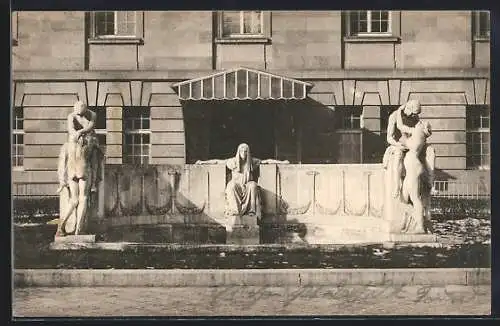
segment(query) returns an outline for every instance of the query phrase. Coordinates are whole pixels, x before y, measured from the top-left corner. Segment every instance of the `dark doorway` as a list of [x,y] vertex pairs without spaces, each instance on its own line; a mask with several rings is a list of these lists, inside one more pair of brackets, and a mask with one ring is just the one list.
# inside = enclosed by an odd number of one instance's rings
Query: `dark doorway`
[[213,158],[226,158],[234,156],[238,145],[241,143],[247,143],[250,147],[252,156],[262,159],[275,158],[276,154],[275,137],[275,111],[271,102],[255,101],[251,101],[223,102],[214,104],[212,108],[209,147],[209,156]]

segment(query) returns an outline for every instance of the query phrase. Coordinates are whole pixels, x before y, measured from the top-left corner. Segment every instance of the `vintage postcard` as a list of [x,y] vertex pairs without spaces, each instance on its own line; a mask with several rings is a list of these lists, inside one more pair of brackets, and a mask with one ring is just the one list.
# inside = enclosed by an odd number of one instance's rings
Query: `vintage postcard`
[[192,316],[487,315],[491,314],[490,96],[490,15],[488,11],[414,11],[386,10],[328,11],[13,11],[11,15],[12,53],[11,125],[12,129],[13,317],[117,317]]

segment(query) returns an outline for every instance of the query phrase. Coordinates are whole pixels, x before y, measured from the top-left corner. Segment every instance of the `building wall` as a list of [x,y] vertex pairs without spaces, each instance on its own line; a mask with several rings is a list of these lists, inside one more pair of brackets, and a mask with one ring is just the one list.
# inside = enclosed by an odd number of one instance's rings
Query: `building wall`
[[424,67],[429,68],[464,68],[471,67],[472,63],[472,37],[471,32],[472,20],[470,11],[403,11],[401,14],[401,41],[400,58],[398,68],[407,69]]
[[83,70],[85,66],[85,12],[68,11],[60,12],[17,12],[17,46],[13,46],[12,65],[13,70]]
[[393,13],[395,35],[400,38],[379,40],[358,39],[352,42],[343,37],[343,20],[341,11],[309,11],[299,12],[275,11],[270,13],[270,41],[258,43],[214,43],[217,25],[214,12],[184,12],[144,11],[138,23],[143,23],[138,42],[89,42],[90,32],[90,15],[83,12],[19,12],[17,20],[17,46],[13,47],[13,70],[167,70],[174,69],[183,70],[226,69],[238,66],[247,66],[260,69],[285,70],[358,69],[472,68],[489,68],[489,42],[473,41],[472,30],[472,13],[468,11],[403,11]]
[[300,15],[296,12],[277,11],[272,13],[272,32],[271,36],[272,42],[268,47],[269,52],[266,56],[268,69],[291,69],[295,70],[324,69],[341,69],[341,12],[337,11],[310,11],[302,12]]
[[[240,65],[279,72],[286,76],[305,80],[314,84],[309,97],[320,106],[333,108],[338,105],[363,105],[363,126],[372,136],[380,134],[380,106],[398,105],[412,98],[419,98],[423,105],[422,116],[431,122],[434,132],[430,140],[439,155],[436,164],[444,179],[473,182],[479,179],[489,183],[489,172],[465,170],[465,107],[469,104],[489,104],[489,76],[485,73],[463,78],[441,78],[438,70],[413,77],[411,72],[445,68],[449,71],[476,68],[489,69],[489,41],[473,41],[471,12],[400,12],[400,40],[393,42],[345,42],[343,35],[343,19],[340,11],[313,12],[293,12],[277,11],[271,13],[270,42],[251,44],[213,43],[217,26],[212,12],[147,12],[143,13],[143,41],[132,44],[97,44],[88,42],[89,31],[88,16],[83,12],[19,12],[17,20],[17,45],[13,47],[12,63],[15,82],[15,106],[23,106],[25,122],[25,157],[23,171],[13,171],[13,182],[18,183],[32,183],[31,187],[19,186],[19,192],[37,195],[53,195],[56,188],[56,162],[60,147],[65,140],[65,119],[75,101],[80,98],[90,105],[107,106],[107,164],[122,164],[122,106],[151,106],[151,164],[184,164],[186,153],[182,105],[171,88],[172,83],[208,74],[215,69],[225,69]],[[362,70],[354,77],[328,77],[328,73],[342,70]],[[406,77],[393,77],[394,68],[400,71],[411,71]],[[286,155],[293,155],[297,144],[289,144]],[[57,76],[71,70],[66,79]],[[131,77],[134,72],[143,71],[144,75]],[[23,71],[25,80],[16,76]],[[42,78],[35,77],[45,70]]]

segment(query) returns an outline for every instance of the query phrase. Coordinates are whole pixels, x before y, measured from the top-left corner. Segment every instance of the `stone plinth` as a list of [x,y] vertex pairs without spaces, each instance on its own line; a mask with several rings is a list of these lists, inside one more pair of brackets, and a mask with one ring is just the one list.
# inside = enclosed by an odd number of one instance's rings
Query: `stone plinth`
[[95,243],[96,241],[96,236],[94,235],[67,235],[69,236],[59,237],[55,237],[54,239],[54,243]]
[[437,240],[437,236],[433,234],[416,234],[396,233],[398,234],[391,233],[390,236],[390,240],[391,242],[402,243],[427,243],[436,242]]
[[260,244],[260,230],[258,225],[256,216],[245,215],[236,217],[232,230],[228,231],[227,232],[226,244],[251,245]]

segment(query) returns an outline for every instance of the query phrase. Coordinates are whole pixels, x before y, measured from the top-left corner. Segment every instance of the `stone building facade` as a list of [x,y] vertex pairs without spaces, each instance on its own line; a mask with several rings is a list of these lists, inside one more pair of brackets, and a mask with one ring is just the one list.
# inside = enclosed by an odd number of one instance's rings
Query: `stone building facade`
[[422,119],[430,121],[434,132],[429,141],[436,149],[437,180],[481,185],[478,191],[489,193],[489,154],[490,68],[489,17],[487,12],[455,11],[365,11],[180,12],[155,11],[119,12],[13,12],[12,17],[12,100],[13,139],[12,154],[13,196],[53,196],[57,187],[57,156],[66,136],[65,119],[77,99],[83,100],[98,114],[97,131],[106,153],[106,165],[138,164],[184,166],[197,160],[232,156],[238,142],[248,142],[256,157],[286,159],[295,164],[380,163],[385,145],[385,130],[389,113],[409,99],[419,99],[422,104]]

